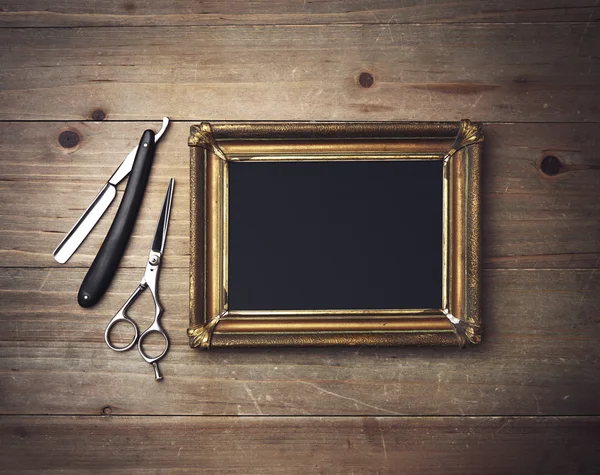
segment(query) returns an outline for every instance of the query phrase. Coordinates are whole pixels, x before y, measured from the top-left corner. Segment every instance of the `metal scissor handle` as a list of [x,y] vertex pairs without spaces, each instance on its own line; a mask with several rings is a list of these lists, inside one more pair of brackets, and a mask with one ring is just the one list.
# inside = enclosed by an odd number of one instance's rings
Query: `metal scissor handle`
[[[159,303],[152,284],[150,288],[155,305],[155,318],[151,326],[140,335],[137,325],[127,314],[128,309],[142,292],[150,286],[146,282],[142,282],[135,290],[114,317],[110,321],[105,330],[105,342],[112,350],[120,352],[126,351],[130,349],[137,343],[138,350],[141,356],[145,361],[153,366],[156,380],[161,380],[162,376],[159,370],[158,361],[167,353],[169,345],[169,340],[164,330],[160,325],[159,320],[163,310]],[[125,346],[117,346],[112,343],[111,338],[111,333],[116,324],[120,322],[125,322],[132,326],[134,331],[134,335],[131,341]],[[159,355],[152,357],[145,353],[142,344],[143,340],[151,334],[158,334],[162,336],[164,341],[164,349]]]
[[[161,253],[153,250],[150,253],[143,281],[141,285],[146,285],[151,293],[155,307],[155,317],[153,323],[140,336],[138,340],[138,350],[143,359],[148,363],[152,365],[155,373],[155,379],[159,380],[163,379],[158,367],[158,361],[167,353],[169,346],[169,341],[167,336],[160,324],[160,319],[163,313],[163,309],[158,298],[157,287],[158,276],[161,260]],[[148,336],[156,333],[162,336],[164,343],[164,349],[157,357],[149,357],[144,351],[142,345],[143,340]]]
[[[137,326],[133,320],[126,313],[128,309],[138,296],[143,292],[146,287],[146,284],[140,284],[117,313],[110,321],[106,327],[104,336],[106,344],[113,350],[119,352],[126,351],[133,347],[138,340],[139,335],[139,331]],[[125,322],[133,326],[134,334],[133,338],[128,345],[122,347],[113,345],[111,339],[111,333],[116,324],[120,322]]]
[[[152,325],[141,334],[138,340],[138,350],[143,359],[148,363],[152,364],[155,374],[155,379],[159,380],[163,379],[158,366],[158,361],[167,353],[169,345],[168,337],[160,325],[156,318]],[[151,334],[158,334],[163,337],[164,343],[164,349],[160,354],[154,357],[149,357],[144,351],[142,345],[142,341]]]

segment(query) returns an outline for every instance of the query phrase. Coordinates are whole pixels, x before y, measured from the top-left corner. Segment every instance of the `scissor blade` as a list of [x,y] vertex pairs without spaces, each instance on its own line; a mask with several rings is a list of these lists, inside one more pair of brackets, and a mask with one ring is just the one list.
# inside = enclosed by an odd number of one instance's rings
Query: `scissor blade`
[[152,251],[157,252],[162,254],[164,249],[168,227],[173,196],[174,186],[175,181],[172,177],[169,182],[168,188],[155,234],[152,246]]
[[[127,156],[108,181],[111,184],[115,186],[120,182],[126,177],[128,176],[132,169],[138,149],[137,145]],[[163,117],[162,126],[158,133],[155,134],[155,144],[157,143],[164,133],[169,123],[169,119],[167,117]]]
[[78,248],[102,216],[116,195],[116,187],[107,182],[92,202],[69,232],[57,247],[53,253],[55,260],[62,264],[66,262]]

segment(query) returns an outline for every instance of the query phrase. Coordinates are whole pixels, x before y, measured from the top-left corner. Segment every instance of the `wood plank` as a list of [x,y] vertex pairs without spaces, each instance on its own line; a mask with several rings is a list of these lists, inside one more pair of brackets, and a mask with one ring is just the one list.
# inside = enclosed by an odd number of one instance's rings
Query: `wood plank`
[[[485,126],[485,136],[482,189],[483,197],[482,212],[484,268],[507,268],[598,267],[600,256],[600,204],[597,198],[597,191],[600,187],[600,168],[596,151],[599,129],[594,125],[544,124],[490,124]],[[557,175],[549,176],[541,172],[540,167],[543,157],[556,156],[563,165]]]
[[445,418],[441,417],[329,418],[283,418],[151,417],[1,417],[0,422],[0,455],[4,462],[0,470],[4,473],[94,473],[109,471],[132,473],[178,472],[183,473],[222,473],[270,474],[341,473],[379,474],[384,473],[428,473],[451,474],[478,473],[498,474],[567,473],[597,473],[600,469],[600,421],[598,417],[572,418]]
[[[188,27],[160,27],[0,29],[0,103],[0,120],[88,120],[99,107],[109,119],[155,119],[164,115],[183,120],[205,119],[308,120],[452,120],[467,117],[486,122],[493,121],[579,122],[600,120],[600,67],[596,58],[600,43],[600,29],[596,24],[570,23],[566,24],[380,25]],[[372,87],[360,86],[358,76],[367,71],[375,78]]]
[[227,1],[212,0],[195,3],[179,0],[169,2],[151,1],[137,2],[133,1],[117,2],[109,0],[97,0],[93,4],[40,0],[28,1],[0,2],[0,26],[26,26],[30,27],[53,26],[119,26],[188,25],[307,24],[367,23],[394,24],[436,22],[533,22],[597,21],[600,15],[594,0],[581,0],[574,2],[559,0],[548,0],[524,3],[516,0],[484,1],[464,0],[457,2],[448,2],[444,0],[430,0],[426,2],[375,0],[366,4],[357,0],[318,2],[307,2],[303,0],[277,1],[258,0],[251,3],[241,0]]
[[[600,206],[597,199],[600,180],[596,149],[600,128],[599,124],[485,124],[486,139],[483,174],[484,267],[489,268],[512,268],[597,267],[600,257]],[[0,124],[0,267],[59,267],[50,254],[130,149],[134,147],[142,131],[148,127],[158,128],[158,122],[15,122]],[[176,180],[175,196],[166,254],[170,266],[187,268],[189,251],[189,156],[186,142],[191,122],[175,122],[159,145],[144,203],[122,266],[138,268],[146,258],[168,179],[173,176]],[[103,219],[66,266],[89,267],[102,242],[118,206],[120,194]],[[550,177],[540,172],[539,163],[545,155],[556,156],[564,164],[560,174]],[[58,137],[64,131],[76,132],[81,139],[74,148],[60,147]]]
[[[97,415],[108,405],[113,414],[316,415],[465,414],[504,415],[508,414],[571,415],[600,413],[600,380],[595,369],[600,358],[600,273],[593,270],[489,270],[484,273],[483,312],[486,331],[482,345],[461,351],[457,348],[362,348],[231,350],[198,351],[187,347],[187,269],[171,269],[168,263],[160,282],[161,299],[166,310],[163,322],[171,338],[172,348],[161,365],[165,378],[160,384],[154,381],[151,369],[136,352],[112,353],[103,342],[103,328],[141,278],[141,269],[121,269],[107,295],[92,311],[78,307],[74,297],[86,269],[0,269],[0,407],[0,414],[70,414]],[[150,298],[131,311],[143,328],[150,323]]]

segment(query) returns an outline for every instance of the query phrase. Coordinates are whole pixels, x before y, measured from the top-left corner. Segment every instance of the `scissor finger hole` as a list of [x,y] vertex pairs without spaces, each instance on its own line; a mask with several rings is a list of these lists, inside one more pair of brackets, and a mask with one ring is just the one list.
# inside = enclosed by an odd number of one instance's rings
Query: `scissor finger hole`
[[144,354],[150,359],[155,358],[161,355],[164,351],[167,345],[167,340],[165,336],[159,332],[153,331],[146,334],[140,343],[141,349]]
[[133,325],[124,320],[120,320],[113,325],[110,330],[108,336],[110,343],[114,348],[118,349],[122,349],[130,346],[134,339],[136,335],[135,330]]

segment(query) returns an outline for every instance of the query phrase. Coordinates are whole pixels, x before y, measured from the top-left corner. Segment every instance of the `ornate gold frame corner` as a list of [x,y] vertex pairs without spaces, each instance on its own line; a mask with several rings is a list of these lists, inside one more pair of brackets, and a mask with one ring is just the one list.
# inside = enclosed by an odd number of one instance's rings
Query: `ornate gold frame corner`
[[[481,124],[463,120],[459,123],[345,122],[205,122],[191,127],[189,140],[191,185],[190,266],[190,325],[188,332],[191,347],[207,349],[215,347],[317,346],[344,345],[348,346],[445,345],[480,344],[482,329],[480,310],[481,276],[481,208],[480,183],[483,136]],[[228,164],[233,161],[372,160],[443,160],[443,256],[442,309],[357,310],[295,310],[229,311],[228,303]]]

